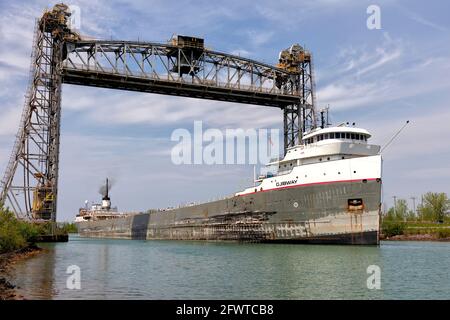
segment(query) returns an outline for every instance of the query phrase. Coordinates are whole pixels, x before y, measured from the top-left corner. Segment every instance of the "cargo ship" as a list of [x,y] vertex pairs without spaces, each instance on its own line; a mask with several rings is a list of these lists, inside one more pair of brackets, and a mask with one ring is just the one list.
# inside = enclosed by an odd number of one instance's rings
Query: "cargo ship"
[[76,218],[79,234],[86,237],[95,237],[152,240],[192,240],[297,243],[310,243],[375,245],[379,244],[382,176],[382,158],[379,145],[368,143],[371,135],[367,130],[343,123],[337,126],[321,126],[305,134],[300,144],[288,149],[283,157],[267,164],[277,168],[277,173],[268,173],[255,180],[255,184],[228,197],[215,201],[141,213],[121,213],[112,208],[108,192],[100,204],[81,209]]

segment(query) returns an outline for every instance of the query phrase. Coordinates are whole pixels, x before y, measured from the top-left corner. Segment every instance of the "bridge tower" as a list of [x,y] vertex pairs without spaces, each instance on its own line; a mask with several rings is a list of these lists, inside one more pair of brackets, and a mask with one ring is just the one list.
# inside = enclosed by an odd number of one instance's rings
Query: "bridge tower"
[[312,58],[311,53],[298,44],[291,45],[291,47],[281,51],[279,55],[279,61],[277,67],[288,72],[286,76],[277,78],[277,87],[281,88],[285,91],[297,92],[299,99],[298,103],[289,104],[283,107],[284,125],[284,153],[286,149],[294,146],[300,144],[304,132],[309,130],[315,128],[316,124],[314,101],[314,84]]
[[11,155],[4,175],[1,184],[0,202],[9,204],[18,217],[36,220],[45,220],[56,221],[56,213],[58,182],[58,171],[61,104],[61,64],[64,58],[63,42],[67,40],[80,38],[68,28],[69,9],[65,4],[58,4],[50,11],[45,12],[40,20],[36,21],[30,70],[30,81],[28,87],[25,104]]
[[61,98],[62,83],[207,99],[280,108],[284,116],[284,149],[300,144],[304,132],[315,127],[313,66],[310,53],[298,44],[280,52],[278,65],[273,66],[250,59],[206,49],[203,39],[180,35],[169,44],[124,41],[83,39],[69,27],[70,10],[65,4],[57,4],[36,22],[30,71],[30,80],[19,128],[10,158],[0,186],[0,204],[8,204],[18,217],[36,220],[56,221],[59,161]]

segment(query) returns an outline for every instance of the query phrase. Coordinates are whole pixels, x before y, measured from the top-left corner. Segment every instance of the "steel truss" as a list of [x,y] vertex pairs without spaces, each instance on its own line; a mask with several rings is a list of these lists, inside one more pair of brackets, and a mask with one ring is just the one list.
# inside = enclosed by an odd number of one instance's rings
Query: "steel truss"
[[275,107],[282,109],[284,117],[284,149],[300,144],[304,132],[315,127],[313,80],[311,55],[297,44],[281,52],[277,66],[273,66],[246,58],[205,49],[202,39],[179,36],[168,44],[119,41],[83,40],[67,26],[68,8],[60,3],[37,22],[32,56],[31,81],[16,141],[2,183],[0,202],[8,203],[18,216],[56,221],[61,100],[61,87],[62,83],[216,100]]

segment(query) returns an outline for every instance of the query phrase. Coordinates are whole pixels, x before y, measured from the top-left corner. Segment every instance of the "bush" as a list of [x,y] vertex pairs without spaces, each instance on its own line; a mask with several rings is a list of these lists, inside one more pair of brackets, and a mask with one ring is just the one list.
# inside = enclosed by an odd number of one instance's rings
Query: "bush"
[[77,227],[75,223],[64,223],[60,225],[59,228],[60,231],[65,234],[68,233],[78,233],[78,231]]
[[7,209],[0,208],[0,253],[17,250],[26,246],[30,243],[33,243],[36,239],[36,238],[40,233],[38,226],[28,222],[17,220],[12,212]]
[[443,229],[438,231],[438,237],[439,239],[448,238],[450,237],[450,229]]
[[389,237],[397,235],[401,235],[404,234],[405,228],[405,223],[401,222],[391,221],[383,221],[382,226],[382,232],[385,236]]

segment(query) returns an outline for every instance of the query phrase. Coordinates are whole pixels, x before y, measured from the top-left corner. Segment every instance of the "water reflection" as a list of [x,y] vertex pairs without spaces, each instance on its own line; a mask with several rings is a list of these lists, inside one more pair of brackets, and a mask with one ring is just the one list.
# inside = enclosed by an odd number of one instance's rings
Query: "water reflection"
[[[141,241],[86,239],[72,236],[69,243],[48,245],[46,252],[18,264],[16,270],[16,282],[26,297],[41,299],[373,299],[450,298],[450,283],[442,280],[449,275],[443,273],[443,265],[450,265],[450,244],[434,243],[387,243],[379,247],[345,246],[246,244],[168,241]],[[67,269],[72,264],[81,268],[81,290],[70,290],[66,287]],[[367,268],[371,264],[381,268],[381,290],[368,290],[367,285]]]
[[13,277],[13,281],[17,286],[17,290],[19,294],[27,298],[30,297],[36,299],[52,299],[57,292],[54,286],[55,254],[54,246],[41,245],[44,249],[44,251],[31,258],[18,263],[14,266]]

